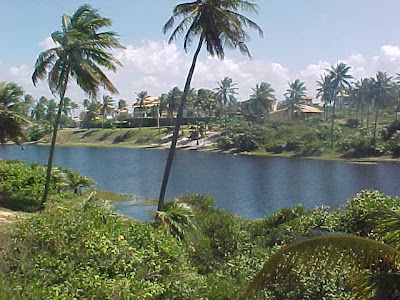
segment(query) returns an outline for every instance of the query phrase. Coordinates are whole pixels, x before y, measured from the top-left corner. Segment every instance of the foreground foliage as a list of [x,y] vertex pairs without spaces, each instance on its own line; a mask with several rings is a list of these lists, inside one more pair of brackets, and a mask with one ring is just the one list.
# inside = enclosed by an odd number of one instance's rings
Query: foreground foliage
[[[371,217],[380,209],[400,209],[399,200],[375,191],[363,191],[339,210],[330,211],[326,206],[309,210],[300,205],[292,209],[285,208],[260,220],[247,220],[214,207],[214,198],[203,195],[185,195],[168,205],[159,220],[153,223],[142,223],[114,214],[109,204],[92,195],[53,198],[41,214],[34,214],[14,226],[12,232],[2,237],[3,243],[0,255],[0,294],[9,299],[70,299],[74,298],[109,299],[238,299],[242,297],[248,285],[261,269],[265,261],[276,256],[280,249],[290,249],[290,244],[311,231],[342,232],[355,236],[359,235],[377,239],[381,237],[376,234],[381,223],[371,222]],[[354,291],[353,280],[357,269],[347,264],[346,258],[339,255],[336,260],[329,260],[315,249],[317,264],[313,269],[304,268],[310,263],[303,260],[289,266],[279,264],[278,269],[255,298],[273,299],[349,299]],[[385,240],[396,248],[399,242],[391,235],[385,234]]]

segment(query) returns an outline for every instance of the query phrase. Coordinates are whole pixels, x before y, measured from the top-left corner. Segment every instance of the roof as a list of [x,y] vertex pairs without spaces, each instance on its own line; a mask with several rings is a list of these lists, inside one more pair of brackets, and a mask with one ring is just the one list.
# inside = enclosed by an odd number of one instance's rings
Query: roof
[[[148,97],[144,99],[143,104],[144,107],[151,107],[158,106],[160,103],[159,97]],[[140,102],[138,99],[133,105],[132,108],[139,108],[141,107]]]
[[[239,102],[240,104],[251,103],[253,100],[254,102],[254,99],[250,99],[245,101]],[[267,99],[271,101],[275,101],[277,99],[273,97],[267,97]]]
[[303,105],[299,105],[299,109],[301,112],[308,113],[322,113],[322,110],[318,108],[312,106],[301,104]]

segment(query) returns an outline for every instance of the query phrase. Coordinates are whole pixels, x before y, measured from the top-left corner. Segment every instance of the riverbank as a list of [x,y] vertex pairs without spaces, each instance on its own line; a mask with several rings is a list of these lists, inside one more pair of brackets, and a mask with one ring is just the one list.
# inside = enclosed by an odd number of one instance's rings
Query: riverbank
[[[158,149],[169,149],[170,145],[171,134],[166,134],[166,129],[153,128],[139,128],[107,129],[63,129],[59,131],[57,139],[57,146],[72,147],[106,147],[129,148]],[[261,150],[239,152],[235,149],[221,150],[217,148],[216,140],[220,136],[220,132],[209,132],[204,138],[197,140],[192,140],[189,138],[190,132],[189,128],[183,131],[183,137],[178,141],[177,148],[183,150],[194,150],[236,155],[248,155],[266,157],[281,157],[323,160],[373,163],[382,162],[393,162],[400,163],[400,158],[394,158],[389,155],[374,157],[347,158],[340,154],[329,151],[321,153],[319,156],[301,156],[297,155],[293,152],[274,153]],[[39,141],[35,145],[49,145],[50,135],[46,135]]]

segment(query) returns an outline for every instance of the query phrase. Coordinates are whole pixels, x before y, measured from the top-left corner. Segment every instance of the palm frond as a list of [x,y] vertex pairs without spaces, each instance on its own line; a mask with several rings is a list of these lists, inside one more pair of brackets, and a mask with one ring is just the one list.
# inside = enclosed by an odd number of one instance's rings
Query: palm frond
[[245,294],[243,299],[247,299],[252,293],[260,291],[264,288],[267,283],[277,276],[283,266],[287,267],[292,265],[301,263],[306,267],[310,267],[318,261],[323,262],[327,267],[336,264],[339,258],[362,268],[380,267],[385,268],[390,268],[399,256],[399,251],[388,245],[381,242],[365,238],[336,233],[332,233],[312,232],[308,238],[301,239],[280,249],[273,254],[264,265],[262,269],[250,284]]

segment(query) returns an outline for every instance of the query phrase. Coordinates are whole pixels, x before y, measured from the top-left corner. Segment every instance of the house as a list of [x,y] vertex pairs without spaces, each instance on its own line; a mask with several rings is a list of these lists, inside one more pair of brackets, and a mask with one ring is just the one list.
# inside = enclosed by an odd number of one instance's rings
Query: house
[[293,119],[291,119],[292,113],[288,107],[283,108],[272,112],[268,114],[268,120],[271,121],[283,121],[298,120],[310,118],[310,117],[321,116],[323,112],[322,110],[316,107],[310,105],[304,104],[299,104],[295,106],[295,109],[293,113]]
[[139,103],[142,101],[138,100],[130,107],[134,109],[133,112],[133,117],[138,118],[142,118],[155,117],[157,116],[151,116],[154,114],[154,110],[153,110],[155,107],[158,108],[160,104],[160,100],[159,97],[153,97],[147,96],[143,101],[143,103]]

